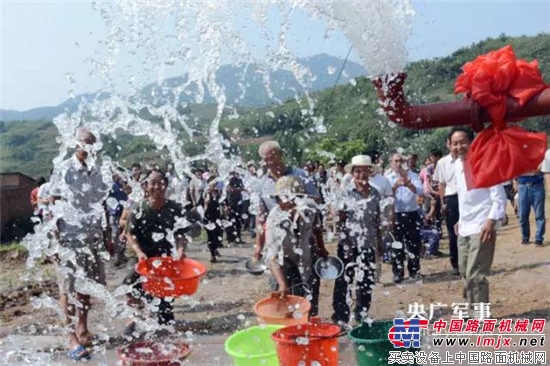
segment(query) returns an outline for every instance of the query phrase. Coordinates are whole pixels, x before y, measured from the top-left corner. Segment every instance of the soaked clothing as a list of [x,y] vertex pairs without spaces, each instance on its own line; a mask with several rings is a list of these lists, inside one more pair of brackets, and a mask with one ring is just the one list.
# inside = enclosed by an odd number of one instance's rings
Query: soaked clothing
[[59,196],[63,198],[52,205],[52,212],[57,218],[56,225],[60,235],[59,246],[69,250],[66,255],[62,255],[58,272],[60,276],[60,289],[62,293],[73,292],[84,286],[84,281],[88,279],[101,284],[105,284],[105,273],[102,255],[106,255],[101,222],[104,215],[102,203],[110,188],[105,184],[97,167],[83,164],[74,156],[61,164],[60,171],[51,178],[50,192],[51,196]]
[[345,224],[338,243],[337,255],[342,260],[345,269],[343,274],[336,279],[333,294],[333,312],[332,321],[348,322],[350,315],[350,306],[352,302],[351,293],[348,288],[355,280],[356,296],[355,319],[359,321],[367,316],[370,306],[372,289],[374,285],[374,278],[376,266],[375,252],[380,243],[380,202],[381,198],[379,192],[371,185],[369,195],[366,196],[351,185],[347,191],[344,209],[347,215]]
[[56,202],[54,213],[60,218],[56,222],[63,246],[74,248],[82,248],[87,246],[85,238],[102,236],[102,229],[101,224],[104,214],[102,203],[110,188],[103,182],[102,177],[97,167],[84,165],[74,156],[63,162],[59,174],[52,176],[51,185],[51,195],[62,197],[62,201]]
[[[266,241],[265,246],[267,262],[276,259],[284,274],[287,285],[291,293],[298,296],[306,297],[311,301],[311,308],[310,315],[314,316],[318,313],[319,279],[313,268],[314,264],[318,257],[313,234],[313,230],[318,229],[320,224],[318,212],[311,200],[297,200],[296,212],[292,214],[288,211],[282,210],[278,205],[273,208],[269,214],[266,223]],[[311,293],[311,298],[306,296]]]
[[[136,207],[132,211],[127,227],[130,234],[135,236],[138,243],[141,249],[148,257],[169,256],[177,240],[185,235],[186,229],[182,228],[184,221],[178,222],[184,218],[184,213],[181,205],[171,200],[167,200],[164,206],[159,210],[153,209],[148,201],[143,201]],[[173,233],[173,245],[169,240]]]
[[[275,190],[275,186],[276,178],[269,173],[265,173],[259,180],[257,187],[259,198],[259,202],[260,206],[257,212],[262,213],[269,213],[277,204],[275,200],[272,196]],[[315,198],[319,197],[319,192],[312,179],[308,178],[305,171],[291,166],[287,167],[284,176],[295,176],[299,177],[304,181],[306,193],[309,197]]]
[[279,265],[283,267],[289,264],[297,265],[304,280],[307,280],[313,271],[312,266],[312,249],[313,231],[319,224],[318,213],[314,205],[310,202],[300,209],[299,205],[296,209],[297,211],[292,217],[290,211],[283,211],[279,206],[275,206],[268,215],[266,229],[266,260],[269,261],[275,257]]
[[345,244],[351,244],[351,247],[361,250],[365,248],[375,248],[378,244],[378,236],[380,224],[380,205],[381,197],[379,192],[371,184],[369,196],[365,196],[353,186],[350,185],[346,193],[344,210],[347,214],[344,230],[345,237],[339,240],[339,245]]
[[[373,248],[368,248],[364,250],[360,251],[355,248],[348,250],[345,246],[339,245],[337,249],[337,257],[342,260],[345,269],[343,274],[335,280],[333,295],[333,307],[334,313],[331,320],[336,323],[340,321],[345,323],[349,322],[350,314],[350,306],[353,302],[350,287],[356,289],[356,303],[354,311],[354,318],[358,322],[367,317],[371,302],[372,290],[374,286],[375,266],[375,252]],[[355,287],[352,286],[355,281]]]
[[236,175],[230,177],[226,192],[227,192],[226,201],[225,203],[229,210],[228,216],[225,218],[230,221],[231,225],[226,228],[226,235],[228,243],[241,242],[242,216],[242,191],[244,187],[242,179]]
[[104,260],[102,258],[102,253],[104,249],[103,237],[97,233],[92,232],[87,236],[80,238],[87,243],[86,247],[71,248],[70,259],[65,258],[61,260],[61,266],[56,267],[56,271],[60,292],[65,294],[70,293],[74,293],[77,289],[82,288],[86,285],[86,281],[90,280],[99,284],[106,285],[105,270]]
[[204,216],[205,229],[207,234],[208,247],[212,258],[216,258],[216,250],[223,245],[222,244],[223,230],[221,224],[222,217],[221,210],[221,206],[219,200],[219,195],[214,195],[208,190],[206,194],[206,198]]
[[[179,219],[184,219],[184,213],[181,205],[171,200],[167,200],[164,206],[159,210],[155,210],[148,201],[142,201],[138,206],[133,209],[127,226],[130,234],[135,236],[138,244],[147,257],[170,256],[177,240],[185,235],[186,229],[183,229],[183,220],[180,224]],[[154,297],[144,292],[140,283],[136,283],[140,276],[134,271],[132,266],[132,269],[124,281],[125,285],[133,285],[132,297],[143,298],[149,303],[154,302]],[[161,298],[158,307],[157,315],[159,324],[168,324],[174,320],[172,305],[173,300],[168,300]],[[172,236],[174,245],[168,239]]]

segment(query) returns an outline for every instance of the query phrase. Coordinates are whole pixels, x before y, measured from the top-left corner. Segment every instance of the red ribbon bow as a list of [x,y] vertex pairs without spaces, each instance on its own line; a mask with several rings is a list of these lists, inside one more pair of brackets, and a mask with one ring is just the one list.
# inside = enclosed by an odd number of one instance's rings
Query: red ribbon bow
[[466,93],[466,97],[471,98],[487,110],[492,121],[491,125],[480,132],[470,147],[465,166],[468,187],[477,188],[490,187],[516,177],[528,171],[537,170],[544,157],[547,147],[547,137],[545,133],[530,132],[518,126],[507,126],[504,118],[506,111],[508,97],[515,98],[520,105],[524,104],[547,87],[538,68],[538,60],[528,62],[517,58],[511,46],[507,45],[501,49],[479,56],[474,60],[463,65],[463,73],[457,78],[454,93]]

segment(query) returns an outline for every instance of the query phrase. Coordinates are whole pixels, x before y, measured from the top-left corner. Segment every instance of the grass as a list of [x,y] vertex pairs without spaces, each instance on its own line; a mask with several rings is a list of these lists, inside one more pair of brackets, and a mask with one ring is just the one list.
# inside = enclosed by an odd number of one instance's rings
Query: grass
[[18,242],[12,242],[14,243],[0,245],[0,253],[5,252],[18,251],[23,252],[27,252],[27,249],[22,245]]

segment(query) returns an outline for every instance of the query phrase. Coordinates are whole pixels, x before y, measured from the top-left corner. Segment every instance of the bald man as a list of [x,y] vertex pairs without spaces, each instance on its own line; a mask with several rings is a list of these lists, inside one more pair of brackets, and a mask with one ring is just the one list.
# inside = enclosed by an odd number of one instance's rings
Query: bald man
[[[88,329],[87,319],[90,306],[90,296],[88,291],[78,291],[85,287],[90,282],[105,284],[104,264],[101,257],[105,250],[101,223],[104,212],[102,204],[108,192],[108,187],[103,181],[100,172],[91,160],[96,140],[96,136],[87,129],[79,128],[76,134],[76,150],[74,155],[62,163],[52,178],[51,188],[55,195],[62,198],[56,204],[54,215],[61,250],[58,269],[60,290],[60,302],[64,309],[67,316],[67,324],[71,325],[73,316],[78,316],[76,327],[72,327],[69,336],[69,351],[68,356],[73,360],[89,359],[90,355],[84,345],[90,341],[91,335]],[[74,276],[79,272],[83,272],[84,276]]]
[[265,239],[263,228],[266,218],[270,211],[277,205],[275,199],[273,198],[275,183],[281,176],[299,176],[305,183],[306,194],[315,199],[319,198],[319,192],[312,180],[308,178],[305,172],[301,169],[292,166],[288,166],[284,163],[282,150],[277,141],[266,141],[259,146],[259,154],[263,162],[266,173],[259,180],[257,192],[259,196],[259,205],[256,225],[257,231],[255,251],[255,257],[259,258],[260,254],[264,247]]

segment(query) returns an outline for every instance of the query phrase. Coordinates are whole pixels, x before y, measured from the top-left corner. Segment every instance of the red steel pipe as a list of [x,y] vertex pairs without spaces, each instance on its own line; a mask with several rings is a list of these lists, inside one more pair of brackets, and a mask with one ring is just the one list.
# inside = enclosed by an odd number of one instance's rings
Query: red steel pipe
[[[405,128],[422,129],[463,125],[469,125],[476,131],[481,131],[485,123],[491,121],[488,113],[476,102],[469,98],[458,101],[415,105],[410,105],[403,92],[403,87],[407,74],[401,73],[395,75],[384,75],[372,80],[378,92],[379,99],[386,114],[390,120]],[[550,88],[547,88],[529,100],[529,102],[522,106],[513,98],[508,98],[505,121],[519,121],[529,117],[545,115],[550,115]]]

